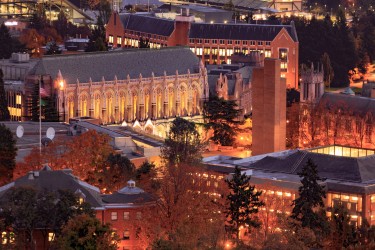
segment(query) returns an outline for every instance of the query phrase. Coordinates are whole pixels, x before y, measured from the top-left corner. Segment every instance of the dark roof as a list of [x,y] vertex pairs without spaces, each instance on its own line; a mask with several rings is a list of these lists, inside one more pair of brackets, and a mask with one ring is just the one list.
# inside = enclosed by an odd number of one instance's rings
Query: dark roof
[[140,204],[150,202],[152,202],[156,200],[152,195],[148,193],[130,194],[125,194],[117,192],[116,192],[110,195],[104,195],[103,194],[102,199],[104,203],[119,204],[130,204],[128,203],[135,204]]
[[248,40],[273,41],[279,32],[284,28],[285,28],[293,40],[293,41],[297,42],[298,41],[295,29],[293,25],[268,25],[246,24],[218,24],[196,23],[192,23],[189,35],[189,38],[214,39]]
[[92,207],[97,208],[102,207],[100,193],[99,189],[84,182],[80,180],[72,174],[70,169],[52,171],[48,166],[39,171],[33,171],[9,184],[0,188],[0,197],[4,197],[11,187],[30,187],[38,191],[43,191],[58,192],[58,190],[69,190],[73,192],[82,192],[85,197],[85,201],[89,203]]
[[354,114],[364,115],[368,112],[371,112],[374,117],[375,115],[375,99],[366,97],[348,95],[335,93],[325,93],[320,100],[320,103],[329,106],[345,106],[349,108]]
[[[186,74],[189,69],[191,73],[198,72],[200,62],[197,56],[187,47],[169,47],[161,49],[138,49],[103,52],[86,53],[70,55],[66,55],[46,56],[40,59],[38,63],[30,70],[29,74],[34,75],[46,74],[56,78],[59,70],[67,83],[76,83],[77,79],[82,83],[87,83],[91,77],[93,82],[101,82],[103,77],[108,81],[113,80],[117,75],[117,79],[126,79],[129,73],[131,79],[138,78],[141,73],[143,77],[151,77],[153,71],[155,77],[163,75],[165,70],[167,75],[175,75],[177,69],[180,74]],[[176,58],[183,59],[185,60],[176,60]]]
[[124,27],[124,29],[136,31],[145,33],[161,35],[162,36],[170,36],[174,29],[174,21],[172,20],[165,19],[154,17],[144,15],[130,14],[119,14],[122,23]]
[[375,155],[357,158],[345,157],[341,157],[329,155],[314,153],[306,151],[298,151],[283,158],[272,157],[268,156],[256,162],[249,165],[248,168],[253,169],[257,169],[265,171],[286,173],[291,174],[297,174],[301,172],[303,167],[305,166],[309,157],[318,167],[319,177],[334,180],[361,183],[372,181],[375,181],[375,168],[373,167],[375,163]]

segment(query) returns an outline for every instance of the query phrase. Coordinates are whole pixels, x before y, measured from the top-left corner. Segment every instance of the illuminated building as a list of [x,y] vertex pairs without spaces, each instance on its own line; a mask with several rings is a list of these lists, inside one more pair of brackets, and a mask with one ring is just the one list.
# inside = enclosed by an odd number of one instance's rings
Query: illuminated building
[[253,51],[259,51],[264,54],[266,58],[279,58],[281,61],[281,70],[280,75],[286,79],[286,86],[289,88],[298,88],[298,64],[299,44],[293,21],[290,25],[270,25],[223,23],[200,23],[194,22],[194,17],[188,13],[176,16],[175,20],[159,18],[147,15],[118,13],[114,12],[111,17],[106,27],[106,36],[108,43],[114,47],[138,48],[140,39],[148,39],[150,48],[159,48],[169,46],[187,46],[206,64],[230,64],[232,59],[232,55],[236,53],[241,53],[248,54]]
[[0,17],[10,18],[9,17],[22,19],[26,17],[30,17],[34,14],[40,14],[41,9],[45,10],[46,18],[52,21],[57,19],[60,12],[62,10],[69,21],[74,22],[80,20],[85,20],[87,21],[92,19],[82,10],[88,5],[84,6],[87,1],[71,0],[53,0],[48,2],[40,1],[25,1],[27,0],[16,1],[0,0]]
[[[0,207],[2,202],[6,202],[5,197],[10,189],[16,187],[24,187],[33,188],[38,193],[48,191],[57,194],[61,190],[68,190],[73,192],[81,202],[85,201],[90,205],[99,221],[104,224],[109,223],[112,229],[116,231],[120,238],[119,240],[118,249],[145,249],[142,242],[138,240],[136,234],[137,226],[139,227],[142,222],[142,212],[155,204],[155,198],[136,186],[134,181],[129,181],[127,186],[112,194],[108,195],[101,195],[98,188],[80,180],[72,174],[72,170],[68,169],[58,170],[53,171],[50,167],[46,166],[38,171],[31,171],[27,174],[4,186],[0,187]],[[34,230],[32,233],[38,250],[50,249],[50,245],[54,238],[54,234],[52,229],[48,231],[47,227],[47,235],[43,234],[40,230]],[[12,243],[7,241],[8,232],[2,232],[2,244]]]
[[179,47],[177,48],[166,48],[158,50],[127,50],[69,55],[48,56],[35,60],[25,76],[25,82],[35,83],[42,75],[45,79],[43,87],[50,93],[56,92],[58,101],[58,110],[64,121],[68,122],[70,118],[89,116],[93,118],[100,119],[102,124],[123,123],[156,135],[164,136],[169,127],[165,125],[177,116],[193,119],[201,119],[203,100],[208,97],[208,88],[206,70],[199,60],[188,48]]
[[290,206],[292,201],[298,194],[298,189],[301,184],[299,174],[309,158],[315,163],[318,167],[318,174],[322,179],[321,184],[326,187],[327,196],[325,200],[325,205],[327,209],[327,215],[329,216],[333,207],[341,202],[348,209],[351,223],[358,226],[362,225],[363,219],[367,219],[370,225],[375,225],[375,167],[375,150],[335,145],[332,146],[321,147],[304,150],[290,150],[244,158],[243,159],[223,156],[218,156],[208,157],[203,160],[212,170],[232,167],[237,166],[246,171],[251,175],[251,183],[255,184],[256,188],[264,191],[266,195],[262,197],[266,199],[270,195],[281,197],[285,205],[282,209],[283,212],[289,212]]

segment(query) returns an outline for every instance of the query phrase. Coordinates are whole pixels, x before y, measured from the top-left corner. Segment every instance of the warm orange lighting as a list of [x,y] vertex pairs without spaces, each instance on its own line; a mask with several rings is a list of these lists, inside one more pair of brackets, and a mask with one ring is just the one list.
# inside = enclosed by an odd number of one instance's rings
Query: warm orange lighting
[[232,248],[231,247],[231,243],[230,242],[226,242],[225,244],[225,248],[228,249]]
[[60,90],[63,90],[64,88],[64,81],[62,80],[60,80],[59,83]]

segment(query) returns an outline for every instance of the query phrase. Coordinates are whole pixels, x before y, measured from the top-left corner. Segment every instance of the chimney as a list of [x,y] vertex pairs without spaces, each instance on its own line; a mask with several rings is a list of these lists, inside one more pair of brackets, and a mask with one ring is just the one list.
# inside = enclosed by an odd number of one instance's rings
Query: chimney
[[33,171],[29,171],[28,174],[28,178],[29,180],[33,180],[34,178],[34,172]]

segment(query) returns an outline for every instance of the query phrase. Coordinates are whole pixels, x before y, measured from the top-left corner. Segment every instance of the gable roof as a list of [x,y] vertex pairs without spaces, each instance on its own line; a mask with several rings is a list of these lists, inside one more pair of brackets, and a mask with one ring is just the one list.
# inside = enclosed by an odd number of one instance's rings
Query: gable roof
[[295,29],[293,25],[270,25],[248,24],[219,24],[197,23],[192,23],[191,28],[189,34],[189,38],[214,39],[248,40],[273,41],[282,29],[287,29],[286,30],[291,37],[293,41],[298,42],[298,41]]
[[337,105],[339,107],[344,105],[350,108],[351,111],[355,114],[361,115],[365,115],[367,112],[371,112],[374,117],[375,115],[375,99],[373,98],[358,96],[334,93],[324,93],[321,99],[320,100],[320,104],[327,105],[327,107],[329,106],[333,106]]
[[56,193],[60,190],[69,190],[74,193],[79,192],[85,195],[85,201],[89,203],[94,209],[102,209],[102,204],[99,189],[87,183],[80,180],[72,174],[70,169],[59,170],[53,171],[48,167],[47,169],[46,167],[39,171],[31,171],[26,175],[19,178],[13,182],[6,185],[7,186],[0,187],[0,199],[8,192],[11,187],[29,187],[34,189],[38,192],[41,192],[45,190]]
[[174,21],[172,20],[164,19],[150,16],[134,14],[119,14],[120,19],[123,25],[124,29],[136,31],[146,33],[159,35],[164,36],[170,36],[174,29]]
[[127,182],[129,184],[118,191],[112,194],[108,195],[103,195],[102,197],[103,203],[107,206],[106,204],[111,205],[129,206],[130,205],[141,205],[146,203],[155,202],[156,198],[152,195],[148,193],[147,193],[142,189],[135,186],[135,182],[131,180]]
[[[98,52],[67,55],[46,56],[40,59],[36,65],[28,73],[32,75],[49,75],[54,78],[60,70],[63,77],[67,83],[76,83],[77,79],[82,83],[87,83],[91,77],[93,82],[101,82],[103,77],[106,81],[115,80],[115,75],[119,80],[126,79],[128,74],[133,79],[138,78],[141,73],[143,77],[151,77],[153,71],[155,77],[163,76],[165,71],[167,75],[175,75],[177,69],[180,74],[186,74],[189,69],[191,73],[198,72],[200,60],[188,47],[167,47],[160,49],[136,49],[105,52]],[[182,58],[185,60],[176,60],[176,58]]]
[[375,163],[375,155],[357,158],[347,157],[342,157],[322,154],[305,151],[298,151],[285,157],[274,157],[268,156],[252,164],[248,165],[248,168],[272,172],[277,172],[298,175],[306,164],[308,159],[312,159],[314,163],[318,166],[319,177],[334,180],[361,183],[372,181],[375,181],[375,168],[373,167]]

